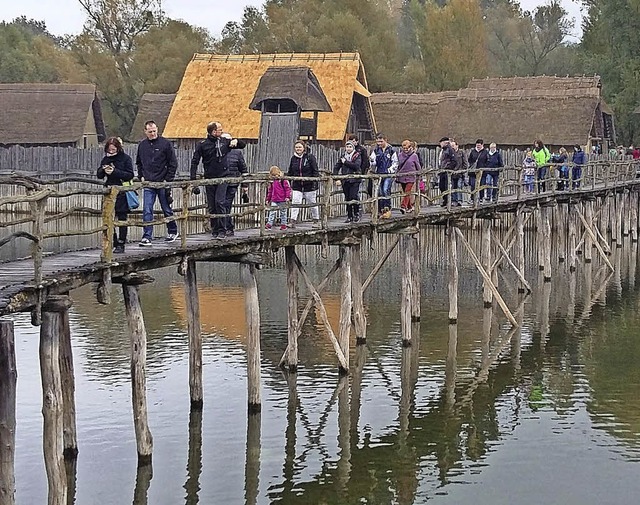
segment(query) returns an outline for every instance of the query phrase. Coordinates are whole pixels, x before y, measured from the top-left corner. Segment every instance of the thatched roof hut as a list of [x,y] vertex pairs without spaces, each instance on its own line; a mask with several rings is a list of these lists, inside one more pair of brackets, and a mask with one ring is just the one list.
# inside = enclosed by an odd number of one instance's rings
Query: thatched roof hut
[[375,94],[371,97],[379,129],[384,132],[393,144],[408,138],[424,145],[436,145],[443,135],[454,136],[462,145],[470,145],[479,137],[489,141],[494,141],[504,148],[522,148],[531,145],[534,139],[540,138],[549,146],[590,145],[594,143],[616,142],[612,112],[602,98],[600,77],[542,77],[528,77],[473,79],[467,88],[456,91],[421,94],[407,94],[385,93]]
[[105,139],[105,131],[99,99],[94,85],[88,84],[11,83],[13,84],[0,84],[0,100],[2,111],[2,121],[0,121],[0,145],[47,146],[70,146],[84,148],[96,145]]
[[176,94],[160,94],[144,93],[140,100],[137,114],[130,133],[127,138],[130,141],[138,141],[144,139],[144,125],[146,121],[153,120],[158,127],[158,131],[162,136],[172,106],[175,99]]
[[363,138],[372,138],[375,127],[364,68],[358,53],[314,54],[292,54],[247,55],[222,55],[196,54],[188,65],[166,124],[164,137],[188,141],[203,138],[206,124],[213,120],[220,121],[234,136],[252,141],[258,139],[261,117],[260,111],[250,109],[250,105],[259,85],[261,78],[270,67],[307,67],[312,70],[331,108],[331,112],[319,112],[317,140],[327,143],[342,142],[348,132],[361,133]]

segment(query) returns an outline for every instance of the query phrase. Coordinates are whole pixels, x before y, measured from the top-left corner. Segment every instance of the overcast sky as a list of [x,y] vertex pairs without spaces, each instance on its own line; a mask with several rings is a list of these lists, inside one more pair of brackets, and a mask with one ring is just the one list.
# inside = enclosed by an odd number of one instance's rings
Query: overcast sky
[[[22,15],[36,20],[45,22],[50,32],[56,35],[73,34],[79,33],[86,18],[77,0],[14,0],[4,2],[0,14],[0,20],[9,21]],[[207,28],[213,36],[218,36],[226,21],[237,21],[241,20],[244,7],[248,5],[261,6],[264,0],[163,0],[163,9],[170,18],[184,20],[190,24]],[[572,17],[576,18],[576,29],[580,26],[580,8],[577,2],[573,0],[562,0],[563,4]],[[538,5],[546,3],[534,0],[521,0],[521,4],[525,10],[533,10]]]

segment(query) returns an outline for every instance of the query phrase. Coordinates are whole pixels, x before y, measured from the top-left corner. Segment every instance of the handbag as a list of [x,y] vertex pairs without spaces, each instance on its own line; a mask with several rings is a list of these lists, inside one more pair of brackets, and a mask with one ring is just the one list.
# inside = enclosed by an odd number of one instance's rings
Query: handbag
[[[138,208],[140,204],[138,195],[135,190],[129,190],[124,192],[127,200],[128,207],[130,211]],[[129,181],[123,181],[121,186],[131,186],[133,182]]]

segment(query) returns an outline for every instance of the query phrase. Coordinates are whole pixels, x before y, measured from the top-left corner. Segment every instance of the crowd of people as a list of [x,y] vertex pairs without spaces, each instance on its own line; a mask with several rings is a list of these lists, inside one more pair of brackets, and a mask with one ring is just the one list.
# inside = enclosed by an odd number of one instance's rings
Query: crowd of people
[[[370,151],[358,142],[357,136],[349,135],[342,153],[333,168],[337,185],[343,192],[347,212],[346,223],[359,222],[362,216],[361,189],[364,174],[377,174],[379,178],[367,178],[364,190],[369,197],[377,190],[377,214],[380,219],[390,219],[392,210],[391,196],[394,182],[401,188],[400,210],[402,214],[414,212],[416,194],[424,192],[428,182],[441,191],[441,206],[461,206],[464,193],[471,195],[467,203],[496,202],[499,195],[499,183],[504,163],[503,155],[494,142],[486,147],[483,139],[478,139],[467,154],[452,137],[441,138],[437,162],[438,174],[431,182],[423,179],[425,165],[415,142],[405,139],[398,150],[390,145],[385,135],[379,132]],[[212,238],[221,239],[234,236],[234,222],[230,215],[233,202],[240,186],[243,201],[248,202],[247,185],[237,183],[238,178],[249,172],[242,151],[246,143],[224,132],[223,125],[215,121],[207,124],[207,137],[197,144],[191,161],[190,178],[196,180],[201,162],[205,179],[220,179],[219,183],[205,186],[207,209],[210,219]],[[265,202],[269,209],[265,227],[271,230],[277,222],[281,230],[297,227],[302,204],[308,209],[313,226],[319,224],[319,209],[317,204],[319,171],[317,160],[303,140],[297,140],[287,170],[274,166],[269,169],[270,181]],[[573,146],[571,156],[564,147],[552,154],[539,138],[527,152],[522,162],[522,184],[525,192],[546,191],[552,169],[558,190],[579,188],[587,157],[580,145]],[[138,144],[135,164],[139,181],[170,182],[175,179],[177,167],[176,155],[172,143],[158,134],[158,128],[154,121],[147,121],[144,127],[145,139]],[[120,138],[112,137],[105,142],[105,155],[96,174],[109,186],[129,184],[135,176],[132,159],[125,153]],[[158,200],[164,217],[168,218],[165,242],[173,242],[179,237],[177,225],[173,217],[171,189],[144,187],[142,202],[143,223],[152,223],[154,205]],[[130,208],[126,193],[120,192],[115,203],[115,214],[118,221],[126,221]],[[127,236],[127,226],[120,226],[114,237],[114,253],[124,253]],[[144,227],[140,247],[152,247],[153,226],[148,224]],[[632,146],[621,154],[640,159],[640,150]],[[192,193],[199,194],[201,188],[195,187]],[[620,156],[621,149],[616,148],[615,157]],[[230,182],[225,182],[225,178],[235,178]]]

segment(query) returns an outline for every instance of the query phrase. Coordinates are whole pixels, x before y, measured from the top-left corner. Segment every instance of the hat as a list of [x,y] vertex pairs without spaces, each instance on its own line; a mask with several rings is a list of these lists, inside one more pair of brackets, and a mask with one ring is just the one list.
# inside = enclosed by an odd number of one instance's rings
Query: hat
[[351,141],[347,141],[345,145],[346,146],[353,146],[351,147],[355,148],[355,142]]
[[441,142],[445,142],[449,141],[449,137],[445,137],[447,136],[443,137],[438,141]]

